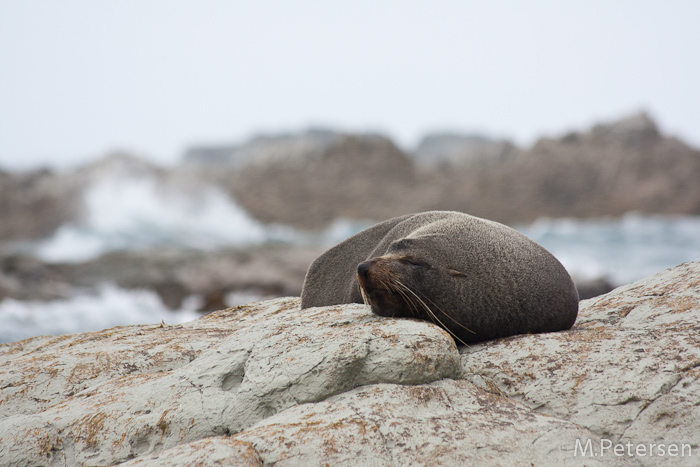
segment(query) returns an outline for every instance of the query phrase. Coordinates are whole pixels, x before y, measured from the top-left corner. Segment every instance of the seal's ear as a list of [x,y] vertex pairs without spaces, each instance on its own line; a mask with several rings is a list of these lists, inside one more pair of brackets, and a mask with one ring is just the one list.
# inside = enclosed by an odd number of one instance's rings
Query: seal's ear
[[459,271],[453,269],[447,268],[446,270],[449,275],[456,277],[467,277],[467,275],[466,274]]

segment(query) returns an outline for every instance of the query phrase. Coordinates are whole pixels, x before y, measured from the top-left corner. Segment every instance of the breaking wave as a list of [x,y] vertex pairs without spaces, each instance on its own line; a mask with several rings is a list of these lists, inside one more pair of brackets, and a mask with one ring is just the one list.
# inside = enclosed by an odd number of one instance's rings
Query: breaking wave
[[251,217],[220,189],[209,187],[190,192],[163,188],[153,177],[132,178],[117,177],[93,183],[84,193],[84,213],[81,221],[62,225],[51,238],[33,244],[30,248],[35,255],[47,262],[81,262],[96,258],[111,251],[138,250],[167,246],[212,250],[225,247],[237,247],[275,242],[294,244],[333,244],[371,224],[367,221],[338,220],[322,233],[310,233],[279,225],[261,223]]
[[105,285],[94,295],[79,294],[69,299],[44,302],[40,301],[22,301],[11,299],[6,299],[0,302],[0,320],[3,324],[0,334],[0,343],[19,340],[34,336],[47,335],[55,335],[98,330],[122,325],[159,323],[176,324],[192,320],[202,315],[195,311],[195,304],[185,303],[181,310],[171,311],[165,307],[156,293],[144,290],[126,290],[110,285]]

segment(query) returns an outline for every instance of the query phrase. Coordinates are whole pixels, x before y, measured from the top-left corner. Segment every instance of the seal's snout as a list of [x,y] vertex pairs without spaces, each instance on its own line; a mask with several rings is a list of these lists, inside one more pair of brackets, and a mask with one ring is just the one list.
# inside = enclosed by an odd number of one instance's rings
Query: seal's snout
[[367,278],[367,274],[369,270],[371,263],[370,261],[364,261],[358,265],[357,270],[358,275],[362,277],[363,278]]

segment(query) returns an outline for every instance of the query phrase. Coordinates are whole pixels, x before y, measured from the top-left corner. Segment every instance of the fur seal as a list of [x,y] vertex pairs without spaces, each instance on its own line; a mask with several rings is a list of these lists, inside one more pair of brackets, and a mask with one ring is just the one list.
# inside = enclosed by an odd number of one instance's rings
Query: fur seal
[[445,211],[432,211],[393,218],[362,231],[333,247],[314,260],[307,272],[302,289],[301,308],[351,303],[367,303],[375,314],[382,316],[418,318],[443,326],[461,345],[519,334],[561,331],[572,327],[577,317],[579,297],[575,284],[566,270],[551,253],[515,230],[499,223],[457,212]]

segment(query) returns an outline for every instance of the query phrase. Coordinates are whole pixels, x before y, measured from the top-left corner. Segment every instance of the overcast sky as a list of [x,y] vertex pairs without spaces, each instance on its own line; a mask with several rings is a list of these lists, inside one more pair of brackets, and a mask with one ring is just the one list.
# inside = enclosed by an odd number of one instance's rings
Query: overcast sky
[[310,126],[385,133],[409,148],[427,131],[446,130],[483,133],[528,144],[541,135],[556,135],[600,121],[609,121],[642,109],[649,111],[664,130],[700,147],[700,0],[510,1],[354,1],[117,0],[0,0],[0,168],[28,168],[43,164],[66,166],[92,159],[114,149],[127,149],[162,162],[177,160],[189,144],[237,143],[256,133],[297,131]]

